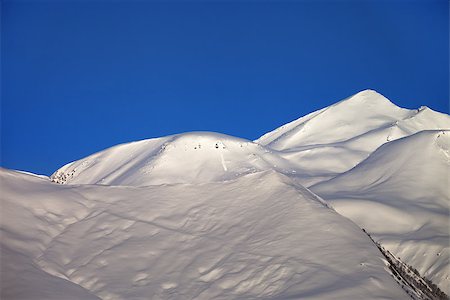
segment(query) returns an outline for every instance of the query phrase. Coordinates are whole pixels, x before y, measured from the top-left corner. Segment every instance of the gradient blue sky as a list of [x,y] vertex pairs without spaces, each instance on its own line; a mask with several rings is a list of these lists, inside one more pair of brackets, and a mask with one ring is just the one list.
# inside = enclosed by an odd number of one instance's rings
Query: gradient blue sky
[[415,108],[424,105],[448,114],[449,88],[448,66],[449,62],[449,5],[447,0],[393,1],[226,1],[15,1],[2,1],[1,40],[1,166],[44,174],[50,174],[64,164],[119,143],[189,131],[208,130],[253,139],[289,121],[338,101],[366,88],[376,89],[402,107]]

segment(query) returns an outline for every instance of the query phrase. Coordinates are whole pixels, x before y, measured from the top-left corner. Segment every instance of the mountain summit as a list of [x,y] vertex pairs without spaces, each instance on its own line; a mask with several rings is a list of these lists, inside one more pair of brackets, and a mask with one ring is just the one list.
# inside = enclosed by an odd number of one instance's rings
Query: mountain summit
[[289,162],[278,156],[269,149],[251,141],[222,134],[209,132],[192,132],[160,138],[152,139],[116,146],[67,165],[60,169],[51,176],[52,180],[58,183],[142,186],[154,184],[191,183],[213,182],[230,180],[246,174],[272,169],[289,169]]
[[365,90],[328,107],[312,113],[305,116],[264,135],[256,141],[260,144],[269,146],[274,149],[281,150],[291,149],[304,146],[342,142],[362,135],[378,128],[387,126],[397,121],[413,116],[415,111],[399,108],[382,95],[372,90]]
[[302,147],[309,146],[332,144],[364,140],[365,137],[375,138],[380,135],[384,137],[384,142],[402,137],[423,130],[431,130],[449,127],[449,116],[432,110],[426,107],[411,110],[398,107],[382,95],[372,90],[365,90],[328,107],[312,113],[280,127],[264,135],[254,142],[268,146],[273,149],[282,150],[291,150]]
[[450,129],[450,116],[445,114],[434,111],[426,107],[411,110],[398,107],[382,95],[372,90],[365,90],[326,108],[319,110],[280,127],[264,135],[255,142],[278,151],[280,156],[286,159],[299,170],[299,181],[307,186],[330,179],[343,172],[348,171],[366,158],[379,147],[388,142],[426,130]]

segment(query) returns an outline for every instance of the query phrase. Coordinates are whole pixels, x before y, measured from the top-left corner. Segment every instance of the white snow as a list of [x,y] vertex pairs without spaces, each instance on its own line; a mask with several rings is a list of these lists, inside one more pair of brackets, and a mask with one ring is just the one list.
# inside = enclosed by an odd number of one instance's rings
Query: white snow
[[[251,141],[217,133],[205,132],[192,132],[116,146],[65,166],[52,175],[52,179],[71,184],[94,184],[140,186],[156,184],[181,183],[194,183],[215,182],[233,179],[243,175],[269,169],[276,169],[283,173],[290,171],[290,163],[264,147]],[[65,176],[66,180],[59,180],[61,176]]]
[[[354,224],[320,202],[315,195],[283,175],[272,171],[259,172],[221,183],[181,184],[141,187],[87,185],[59,185],[34,177],[1,169],[2,197],[2,247],[8,251],[2,266],[2,299],[16,298],[19,290],[21,299],[66,299],[142,299],[253,299],[259,298],[284,299],[408,299],[406,295],[388,273],[381,254],[367,236]],[[17,267],[20,263],[20,270],[13,273],[7,271]],[[28,282],[35,282],[34,286],[28,286]]]
[[356,299],[406,299],[407,295],[391,276],[382,255],[374,244],[359,228],[364,228],[377,241],[405,263],[409,264],[449,293],[449,255],[450,117],[425,107],[414,110],[400,108],[375,91],[367,90],[280,127],[253,142],[248,140],[211,132],[191,132],[119,145],[68,164],[56,171],[50,178],[27,173],[0,169],[1,200],[1,299]]
[[449,186],[450,161],[448,157],[450,150],[450,131],[424,131],[383,145],[353,169],[325,182],[312,186],[310,189],[325,199],[341,214],[348,217],[371,233],[373,237],[406,263],[413,266],[422,274],[440,286],[442,290],[448,294],[450,290],[449,265],[450,254],[449,241],[449,205],[450,201]]
[[366,90],[319,111],[285,125],[283,128],[266,134],[260,138],[257,142],[261,144],[268,145],[274,149],[281,150],[290,149],[302,146],[342,142],[381,127],[392,123],[397,120],[410,117],[414,112],[397,107],[385,97],[372,90]]
[[382,95],[372,90],[366,90],[335,104],[292,122],[264,135],[255,142],[280,151],[279,155],[291,162],[292,167],[303,171],[298,177],[299,182],[307,186],[329,179],[352,168],[367,157],[375,150],[384,143],[425,130],[450,129],[450,116],[437,112],[425,107],[414,110],[399,108]]

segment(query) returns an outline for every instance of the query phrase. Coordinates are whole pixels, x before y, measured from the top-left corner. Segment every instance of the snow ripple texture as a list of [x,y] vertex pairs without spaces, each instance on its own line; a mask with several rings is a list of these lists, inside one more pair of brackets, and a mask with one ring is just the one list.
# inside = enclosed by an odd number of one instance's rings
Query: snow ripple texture
[[192,132],[119,145],[63,166],[49,178],[28,173],[0,169],[1,205],[1,299],[408,299],[407,295],[392,277],[384,257],[362,228],[380,245],[438,285],[444,292],[449,293],[449,190],[450,116],[423,107],[413,110],[400,108],[375,91],[367,90],[282,126],[254,141],[208,132]]

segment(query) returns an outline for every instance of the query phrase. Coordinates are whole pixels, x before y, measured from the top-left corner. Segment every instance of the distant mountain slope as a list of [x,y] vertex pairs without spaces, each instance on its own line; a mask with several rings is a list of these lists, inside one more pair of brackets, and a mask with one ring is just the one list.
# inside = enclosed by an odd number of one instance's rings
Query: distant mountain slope
[[423,131],[413,135],[384,144],[366,159],[352,169],[330,180],[311,186],[311,190],[322,197],[340,213],[349,218],[372,234],[374,238],[405,262],[416,268],[419,272],[432,280],[445,292],[449,294],[450,279],[448,270],[450,257],[449,235],[450,201],[450,131],[442,130],[438,131]]
[[[323,204],[314,194],[274,171],[261,172],[244,176],[232,181],[217,183],[163,185],[137,188],[133,187],[88,185],[58,185],[37,177],[0,169],[2,217],[0,225],[3,233],[0,243],[9,253],[0,271],[13,269],[18,258],[25,257],[31,263],[22,265],[20,272],[1,274],[2,298],[13,299],[20,290],[22,299],[57,299],[63,291],[66,298],[95,299],[94,295],[104,299],[308,299],[408,299],[406,294],[395,282],[384,265],[382,255],[366,235],[354,224]],[[52,284],[56,280],[79,285],[79,291],[62,284],[58,290]],[[25,286],[31,281],[39,282],[33,289]],[[31,272],[34,268],[47,277]]]
[[432,110],[426,107],[422,107],[416,110],[409,110],[398,107],[380,94],[371,90],[366,90],[335,104],[294,121],[264,135],[255,142],[278,151],[280,156],[288,160],[298,169],[302,170],[302,174],[298,175],[300,182],[308,186],[331,178],[352,168],[364,159],[372,152],[384,143],[425,130],[450,129],[450,116]]
[[192,132],[160,138],[145,140],[116,146],[64,166],[52,175],[52,179],[59,183],[143,186],[153,184],[184,183],[196,183],[229,180],[250,173],[271,169],[275,169],[283,173],[289,173],[291,166],[289,162],[260,145],[247,140],[216,133],[204,132]]

